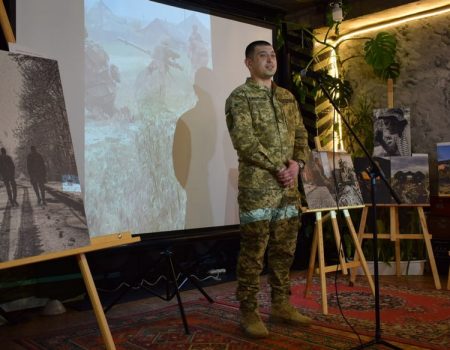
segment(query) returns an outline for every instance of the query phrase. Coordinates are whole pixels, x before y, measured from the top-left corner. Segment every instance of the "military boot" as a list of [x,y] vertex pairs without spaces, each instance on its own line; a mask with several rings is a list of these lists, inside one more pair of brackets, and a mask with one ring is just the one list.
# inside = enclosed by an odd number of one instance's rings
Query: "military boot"
[[251,309],[241,308],[240,310],[241,314],[240,321],[241,326],[247,335],[253,338],[263,338],[267,337],[269,333],[267,329],[262,321],[257,309]]
[[271,319],[274,321],[282,322],[294,325],[308,325],[311,323],[311,319],[308,317],[299,313],[287,300],[282,302],[272,303],[271,314]]

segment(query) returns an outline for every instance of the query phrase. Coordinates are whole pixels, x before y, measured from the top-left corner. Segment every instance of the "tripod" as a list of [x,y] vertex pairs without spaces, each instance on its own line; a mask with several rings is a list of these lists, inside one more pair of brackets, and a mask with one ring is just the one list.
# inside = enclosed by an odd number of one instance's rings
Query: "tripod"
[[391,348],[400,350],[402,349],[387,342],[381,338],[381,329],[379,283],[378,258],[378,241],[376,219],[376,195],[375,197],[376,179],[379,177],[385,184],[388,188],[392,197],[396,200],[397,204],[401,201],[388,182],[379,166],[373,159],[364,145],[353,130],[348,122],[344,117],[328,91],[323,85],[321,74],[302,71],[302,75],[314,78],[317,82],[321,90],[330,102],[336,111],[340,116],[345,125],[363,151],[370,164],[370,169],[368,172],[370,176],[371,190],[372,221],[373,233],[374,274],[375,300],[375,335],[374,339],[366,343],[352,349],[363,349],[376,344],[380,344]]
[[[158,261],[158,263],[165,262],[166,276],[166,290],[164,295],[157,293],[147,286],[143,285],[140,286],[153,295],[158,297],[163,300],[168,301],[172,300],[176,296],[180,313],[186,334],[190,334],[188,325],[180,293],[181,286],[188,280],[197,288],[210,303],[213,303],[214,301],[201,286],[196,279],[191,277],[181,266],[172,259],[173,253],[171,248],[167,248],[160,252],[161,257]],[[138,277],[107,306],[104,311],[106,312],[113,306],[134,286],[140,285],[139,283],[143,278],[139,275]],[[184,281],[179,285],[178,280],[175,270],[175,267],[181,275],[185,277]]]

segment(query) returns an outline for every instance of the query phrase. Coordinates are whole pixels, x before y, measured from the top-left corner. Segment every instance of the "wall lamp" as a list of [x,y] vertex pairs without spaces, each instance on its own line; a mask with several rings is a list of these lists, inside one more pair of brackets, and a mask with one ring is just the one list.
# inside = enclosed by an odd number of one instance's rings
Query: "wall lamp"
[[333,1],[335,2],[331,2],[330,5],[332,9],[332,17],[333,21],[338,23],[342,22],[343,18],[342,3],[341,1]]

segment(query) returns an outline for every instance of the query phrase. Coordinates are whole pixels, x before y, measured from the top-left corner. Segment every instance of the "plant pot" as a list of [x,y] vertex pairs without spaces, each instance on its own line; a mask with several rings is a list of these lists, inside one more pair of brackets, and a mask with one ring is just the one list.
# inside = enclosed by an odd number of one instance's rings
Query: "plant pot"
[[[426,260],[413,260],[409,261],[400,261],[401,271],[401,275],[423,275],[424,271],[424,268]],[[396,265],[395,261],[390,261],[389,263],[385,262],[378,262],[378,269],[379,275],[396,275]],[[370,272],[373,276],[374,270],[374,261],[366,261]],[[357,275],[364,275],[362,267],[358,267],[357,271]]]

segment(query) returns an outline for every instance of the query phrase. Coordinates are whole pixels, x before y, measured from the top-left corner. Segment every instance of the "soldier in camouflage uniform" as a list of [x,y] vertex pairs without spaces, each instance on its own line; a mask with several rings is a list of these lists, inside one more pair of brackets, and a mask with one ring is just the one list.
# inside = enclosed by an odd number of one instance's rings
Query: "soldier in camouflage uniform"
[[271,287],[272,307],[271,315],[273,319],[298,324],[308,324],[310,319],[300,314],[289,303],[290,282],[289,273],[293,260],[299,226],[299,193],[297,187],[298,174],[309,156],[306,131],[294,96],[288,91],[276,85],[272,80],[277,68],[275,52],[269,42],[257,41],[247,45],[245,63],[251,75],[244,84],[236,88],[227,99],[225,109],[227,126],[239,159],[239,193],[238,198],[240,214],[241,235],[240,250],[237,267],[237,298],[240,302],[241,324],[247,334],[254,337],[266,337],[268,332],[259,315],[257,297],[266,248],[268,253],[269,281]]

